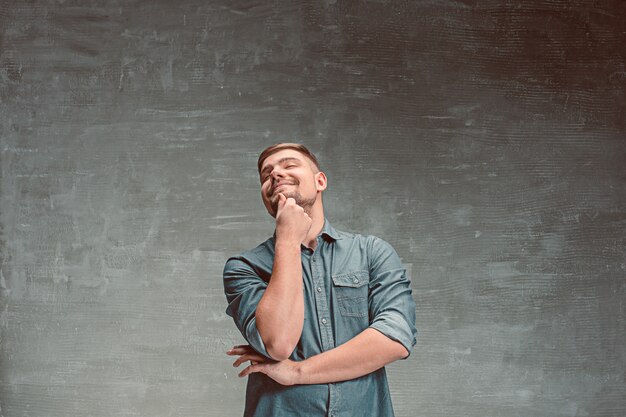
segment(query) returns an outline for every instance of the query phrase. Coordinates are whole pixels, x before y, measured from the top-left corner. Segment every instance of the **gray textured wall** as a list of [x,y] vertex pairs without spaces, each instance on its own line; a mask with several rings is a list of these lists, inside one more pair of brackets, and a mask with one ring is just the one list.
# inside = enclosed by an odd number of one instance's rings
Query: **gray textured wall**
[[271,142],[301,140],[318,153],[331,183],[325,197],[328,216],[338,228],[379,235],[393,244],[412,273],[420,337],[411,359],[388,367],[397,416],[565,416],[620,417],[626,414],[626,321],[624,301],[626,282],[626,1],[505,0],[357,1],[226,1],[4,0],[0,6],[1,209],[0,302],[0,416],[238,416],[242,413],[245,381],[239,380],[223,351],[242,340],[225,312],[220,273],[226,257],[263,241],[272,231],[272,221],[261,205],[255,167],[257,152]]

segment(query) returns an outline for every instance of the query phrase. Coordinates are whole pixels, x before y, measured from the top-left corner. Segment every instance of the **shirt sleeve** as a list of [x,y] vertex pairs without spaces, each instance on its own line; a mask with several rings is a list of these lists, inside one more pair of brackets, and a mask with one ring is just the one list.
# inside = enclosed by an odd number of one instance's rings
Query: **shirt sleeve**
[[226,262],[223,273],[223,277],[224,289],[228,304],[226,314],[232,317],[238,329],[249,344],[253,348],[259,353],[271,359],[267,351],[256,325],[256,319],[255,315],[257,306],[267,288],[267,284],[254,270],[245,260],[240,257],[232,257]]
[[371,319],[369,327],[379,331],[391,339],[402,344],[410,354],[416,342],[417,330],[415,326],[415,303],[412,297],[412,291],[410,285],[410,281],[406,275],[406,270],[396,252],[390,244],[381,239],[374,237],[369,246],[369,251],[370,291],[368,305]]

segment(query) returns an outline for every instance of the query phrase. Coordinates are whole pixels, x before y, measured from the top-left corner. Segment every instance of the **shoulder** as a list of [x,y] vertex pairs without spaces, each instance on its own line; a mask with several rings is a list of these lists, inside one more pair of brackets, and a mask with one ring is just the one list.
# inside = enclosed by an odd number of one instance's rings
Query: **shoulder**
[[380,237],[373,235],[335,230],[337,238],[336,245],[336,253],[340,259],[350,259],[349,265],[355,263],[365,266],[370,270],[378,268],[396,268],[401,266],[401,262],[397,253],[390,243]]
[[348,246],[355,248],[359,248],[367,250],[369,252],[376,252],[382,250],[393,251],[393,247],[386,241],[381,238],[374,235],[362,234],[334,229],[338,237],[338,241],[345,241]]
[[273,262],[274,250],[274,243],[273,238],[269,238],[254,248],[244,251],[236,255],[230,256],[227,260],[224,267],[224,273],[235,269],[248,269],[260,272],[260,271],[270,269]]

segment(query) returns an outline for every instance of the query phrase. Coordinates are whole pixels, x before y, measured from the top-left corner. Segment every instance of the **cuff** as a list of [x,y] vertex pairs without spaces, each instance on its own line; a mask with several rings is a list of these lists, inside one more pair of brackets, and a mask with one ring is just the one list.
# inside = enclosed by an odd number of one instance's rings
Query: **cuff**
[[403,316],[399,313],[392,311],[388,311],[386,312],[380,313],[370,325],[369,327],[377,330],[389,338],[401,344],[405,347],[409,354],[407,359],[410,355],[413,347],[416,343],[416,337],[417,331],[411,328]]
[[245,330],[245,338],[252,348],[259,353],[270,359],[272,359],[268,353],[256,325],[256,319],[257,318],[253,317],[248,324]]

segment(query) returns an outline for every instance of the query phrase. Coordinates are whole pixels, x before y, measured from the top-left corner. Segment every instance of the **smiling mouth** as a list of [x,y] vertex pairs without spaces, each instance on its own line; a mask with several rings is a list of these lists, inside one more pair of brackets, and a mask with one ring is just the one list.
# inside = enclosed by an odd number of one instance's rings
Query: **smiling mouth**
[[294,185],[295,184],[285,183],[284,184],[280,184],[274,187],[272,191],[272,195],[275,195],[276,191],[282,187]]

